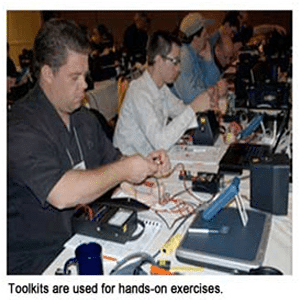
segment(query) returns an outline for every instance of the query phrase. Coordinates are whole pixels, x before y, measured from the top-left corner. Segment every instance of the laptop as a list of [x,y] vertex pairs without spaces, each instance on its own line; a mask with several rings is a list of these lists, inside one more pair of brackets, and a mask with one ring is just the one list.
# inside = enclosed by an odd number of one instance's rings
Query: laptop
[[[228,148],[226,152],[220,161],[219,168],[221,174],[228,173],[236,173],[241,174],[244,168],[249,170],[251,163],[259,163],[260,161],[267,160],[275,153],[284,132],[288,125],[290,113],[290,108],[284,112],[284,116],[278,130],[278,135],[276,143],[274,147],[267,145],[255,144],[241,143],[237,143],[231,144]],[[250,122],[249,126],[242,131],[246,136],[253,132],[257,129],[257,125],[261,120],[259,116],[251,120],[254,122]]]
[[248,210],[247,213],[249,218],[246,228],[242,225],[237,209],[229,207],[222,210],[214,217],[208,221],[203,219],[201,213],[194,220],[190,227],[192,229],[206,229],[214,231],[221,230],[225,225],[229,230],[218,233],[199,233],[189,230],[184,237],[182,242],[176,251],[176,258],[185,263],[216,269],[235,274],[240,274],[247,273],[252,269],[260,267],[263,263],[271,226],[271,215],[258,211]]
[[230,145],[221,160],[219,166],[220,173],[236,173],[241,174],[244,169],[250,169],[251,162],[257,163],[270,157],[272,153],[272,148],[268,145],[261,145],[242,143],[236,143]]

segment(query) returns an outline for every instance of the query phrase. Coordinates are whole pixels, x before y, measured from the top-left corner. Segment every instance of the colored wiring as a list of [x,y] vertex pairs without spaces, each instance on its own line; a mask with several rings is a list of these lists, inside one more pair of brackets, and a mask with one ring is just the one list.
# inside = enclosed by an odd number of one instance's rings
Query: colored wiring
[[[169,209],[163,209],[165,208],[160,209],[152,208],[152,209],[160,218],[166,225],[168,229],[172,229],[175,224],[180,220],[183,219],[183,224],[187,218],[192,215],[199,211],[200,207],[206,206],[209,203],[214,199],[214,195],[209,201],[204,201],[190,190],[192,189],[186,186],[186,179],[183,180],[184,190],[180,191],[173,195],[170,195],[166,193],[163,195],[161,195],[160,190],[160,186],[159,179],[155,178],[157,184],[158,192],[158,203],[163,206],[169,204],[173,204],[175,208]],[[189,203],[185,201],[178,198],[179,194],[180,195],[184,193],[187,193],[197,200],[198,204],[193,203]],[[169,213],[180,214],[180,216],[173,221],[170,226],[162,213]],[[172,169],[169,174],[170,175],[175,171],[179,169],[179,168],[183,171],[185,171],[185,167],[183,163],[177,163]]]
[[94,218],[94,212],[92,208],[88,205],[84,204],[81,204],[77,205],[75,209],[75,213],[80,210],[84,210],[87,214],[90,221],[92,221]]

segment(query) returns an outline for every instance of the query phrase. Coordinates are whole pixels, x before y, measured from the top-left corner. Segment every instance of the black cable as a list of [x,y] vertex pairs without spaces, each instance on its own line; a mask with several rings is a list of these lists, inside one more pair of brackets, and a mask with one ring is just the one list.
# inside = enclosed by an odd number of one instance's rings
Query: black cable
[[141,258],[141,260],[139,264],[138,264],[133,272],[133,274],[137,267],[140,267],[142,263],[148,262],[152,264],[155,264],[154,258],[148,254],[143,252],[136,252],[138,253],[131,254],[122,259],[121,261],[117,262],[116,266],[112,269],[109,275],[117,274],[117,272],[120,268],[122,266],[131,260],[137,258]]
[[280,133],[278,138],[277,139],[276,143],[273,149],[272,148],[272,153],[274,154],[276,150],[283,135],[284,131],[284,129],[288,124],[289,116],[290,118],[291,105],[289,105],[289,106],[282,122],[280,127],[278,131],[280,132],[278,133]]
[[139,224],[142,226],[142,230],[137,234],[132,236],[128,239],[128,241],[132,241],[136,240],[141,237],[145,230],[145,226],[146,227],[144,222],[138,219],[137,222]]
[[185,216],[185,217],[175,230],[172,234],[171,238],[176,234],[183,225],[188,219],[190,217],[195,213],[189,213],[189,214]]
[[185,217],[187,216],[182,215],[174,220],[172,224],[170,226],[164,217],[157,211],[154,211],[157,215],[165,224],[170,231],[176,223],[177,222],[181,219]]

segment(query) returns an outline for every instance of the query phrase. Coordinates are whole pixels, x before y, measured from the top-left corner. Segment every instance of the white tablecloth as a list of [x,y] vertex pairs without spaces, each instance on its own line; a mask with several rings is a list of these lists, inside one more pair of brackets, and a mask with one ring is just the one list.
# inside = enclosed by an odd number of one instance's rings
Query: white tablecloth
[[[290,185],[288,216],[272,216],[272,220],[271,229],[263,263],[262,265],[274,267],[280,270],[286,275],[292,275],[292,189]],[[147,246],[147,251],[151,256],[164,245],[176,228],[180,221],[171,229],[168,229],[166,225],[153,211],[149,210],[141,213],[140,217],[142,217],[161,223],[161,228],[159,232],[155,232],[155,239],[152,240],[151,247]],[[46,275],[54,274],[57,268],[62,268],[65,261],[69,258],[74,255],[74,250],[80,243],[71,247],[68,242],[65,249],[49,267],[44,273]],[[161,184],[165,185],[165,191],[172,195],[184,190],[183,181],[178,179],[179,169],[168,178],[161,180]],[[162,252],[157,258],[166,259],[171,261],[173,267],[183,268],[187,269],[188,265],[178,261],[175,256],[174,252],[166,257]],[[240,194],[250,200],[250,182],[249,178],[246,180],[242,180],[240,186]],[[187,168],[192,167],[191,160],[191,151],[181,152],[180,162],[185,163]],[[215,166],[207,159],[200,164],[198,171],[209,171],[210,168],[214,169]],[[226,273],[206,268],[197,273],[203,275],[211,275],[226,274]],[[115,261],[104,260],[104,264],[105,274],[109,274],[109,272],[115,265]],[[177,233],[183,236],[192,221],[191,217]],[[171,161],[173,165],[177,163],[178,154],[175,148],[170,154]],[[223,146],[219,145],[210,148],[212,152],[222,149],[224,151]],[[182,199],[191,200],[191,196],[185,193],[179,196]],[[135,252],[140,252],[144,245],[139,246],[135,245]],[[246,208],[250,209],[250,201],[244,200]],[[241,177],[249,175],[249,171],[246,170]],[[199,146],[199,159],[203,156]],[[184,274],[196,274],[193,272],[185,271]],[[226,177],[225,181],[230,180],[232,177]],[[110,256],[110,253],[106,253],[104,248],[104,254]],[[192,184],[188,181],[187,185],[188,187]],[[221,159],[217,154],[217,160]],[[101,245],[104,242],[99,239]],[[202,150],[206,150],[205,145]],[[87,239],[93,240],[92,237]]]

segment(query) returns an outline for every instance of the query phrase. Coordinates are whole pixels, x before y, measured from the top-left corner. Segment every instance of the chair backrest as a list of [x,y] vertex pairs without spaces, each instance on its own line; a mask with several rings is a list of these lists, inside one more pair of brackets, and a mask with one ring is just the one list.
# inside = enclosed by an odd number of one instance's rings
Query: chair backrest
[[127,90],[129,86],[129,79],[125,77],[119,77],[117,84],[118,92],[118,113],[119,115],[120,111],[125,95]]
[[94,83],[94,89],[86,92],[87,98],[88,96],[89,107],[99,111],[106,119],[108,121],[114,118],[118,113],[118,91],[117,84],[116,80],[109,80],[105,81],[99,82]]

